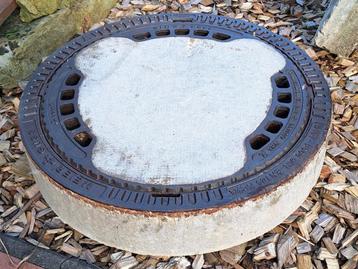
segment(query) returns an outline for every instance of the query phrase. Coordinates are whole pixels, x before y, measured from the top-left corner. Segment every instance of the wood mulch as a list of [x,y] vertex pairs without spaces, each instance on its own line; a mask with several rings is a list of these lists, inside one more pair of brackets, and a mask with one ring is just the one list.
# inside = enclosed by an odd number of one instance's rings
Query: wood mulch
[[308,53],[320,66],[330,86],[333,103],[333,124],[328,139],[328,150],[318,183],[303,204],[282,223],[269,232],[240,246],[214,253],[184,257],[154,257],[138,255],[105,246],[84,236],[61,221],[41,197],[31,175],[24,153],[24,148],[19,134],[17,113],[19,105],[19,99],[24,83],[17,89],[3,90],[0,106],[0,230],[12,235],[22,238],[40,247],[48,248],[75,256],[105,268],[158,268],[162,269],[181,268],[211,268],[222,269],[226,268],[249,269],[259,268],[338,269],[358,269],[358,102],[358,52],[345,60],[313,45],[313,38],[328,2],[315,0],[263,1],[253,0],[249,2],[240,0],[164,0],[147,2],[143,0],[124,0],[119,2],[102,24],[126,16],[166,12],[200,12],[211,13],[248,20],[266,27],[290,39]]

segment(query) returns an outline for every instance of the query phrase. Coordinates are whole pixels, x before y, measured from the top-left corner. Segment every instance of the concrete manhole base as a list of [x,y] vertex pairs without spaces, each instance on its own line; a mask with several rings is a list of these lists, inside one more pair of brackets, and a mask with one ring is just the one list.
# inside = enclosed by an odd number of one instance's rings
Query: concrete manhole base
[[244,21],[202,14],[163,14],[122,20],[87,33],[71,41],[48,58],[39,68],[23,93],[20,109],[20,128],[34,176],[46,201],[64,221],[87,236],[107,245],[145,255],[171,256],[200,254],[232,247],[254,238],[272,229],[290,215],[306,198],[318,178],[325,152],[325,139],[329,128],[331,111],[329,89],[318,67],[307,55],[288,40],[270,32],[266,29]]
[[144,212],[121,209],[89,200],[63,188],[56,183],[33,165],[32,170],[41,191],[45,199],[62,220],[89,237],[107,245],[143,255],[170,256],[192,255],[212,252],[232,247],[250,240],[265,233],[286,219],[306,198],[316,182],[322,166],[325,153],[325,145],[319,151],[305,168],[298,174],[287,182],[271,192],[262,196],[226,208],[206,210],[195,212],[188,212],[188,214]]

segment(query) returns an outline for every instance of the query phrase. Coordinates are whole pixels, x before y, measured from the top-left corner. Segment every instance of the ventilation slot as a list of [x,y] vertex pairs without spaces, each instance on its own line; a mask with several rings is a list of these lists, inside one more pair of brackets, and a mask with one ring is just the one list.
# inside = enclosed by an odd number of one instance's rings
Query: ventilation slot
[[291,103],[292,99],[291,93],[279,93],[278,96],[278,101],[282,103]]
[[275,134],[279,132],[283,125],[281,122],[273,121],[275,122],[271,122],[267,125],[266,130],[271,133],[274,133]]
[[70,74],[66,80],[65,83],[66,85],[73,86],[78,84],[81,78],[81,76],[79,74],[75,73],[71,74]]
[[250,144],[252,148],[252,149],[257,150],[261,149],[263,147],[270,141],[269,137],[266,136],[262,134],[257,136],[255,136],[252,140],[251,138]]
[[289,114],[289,110],[290,111],[288,107],[280,107],[276,108],[276,109],[274,113],[275,116],[281,118],[287,118]]
[[68,119],[64,121],[64,124],[67,130],[72,130],[76,129],[80,127],[80,123],[77,118],[70,118],[72,119]]
[[210,31],[204,30],[195,30],[194,33],[194,35],[199,36],[208,36],[209,32]]
[[158,30],[160,31],[156,31],[156,35],[159,36],[166,36],[170,35],[170,30]]
[[146,33],[141,33],[133,35],[133,37],[135,40],[142,41],[150,38],[151,36],[152,35],[148,32],[144,32]]
[[74,108],[73,104],[65,104],[60,106],[60,111],[62,115],[68,115],[74,113]]
[[232,37],[228,35],[223,33],[214,33],[212,37],[215,39],[220,40],[226,40],[231,38]]
[[176,29],[175,32],[176,35],[188,35],[190,31],[188,30],[190,29]]
[[62,90],[61,96],[61,100],[70,100],[74,98],[75,91],[73,90],[64,90],[63,92]]
[[275,83],[277,87],[282,88],[289,88],[290,86],[289,82],[286,76],[281,76],[279,77],[278,77],[275,79]]
[[81,133],[76,134],[74,138],[77,143],[83,147],[86,147],[91,143],[92,139],[92,138],[88,133],[84,132],[79,132]]

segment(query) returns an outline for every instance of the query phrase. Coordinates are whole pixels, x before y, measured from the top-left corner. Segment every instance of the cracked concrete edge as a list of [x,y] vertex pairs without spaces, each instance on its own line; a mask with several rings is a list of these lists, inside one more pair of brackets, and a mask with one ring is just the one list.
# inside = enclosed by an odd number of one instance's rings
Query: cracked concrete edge
[[[98,266],[91,264],[77,258],[70,256],[66,256],[58,253],[54,251],[45,249],[34,245],[24,240],[14,237],[5,234],[0,232],[0,238],[10,255],[17,258],[21,260],[26,257],[29,256],[28,262],[41,267],[45,269],[74,269],[72,268],[81,269],[100,269]],[[3,245],[0,243],[0,252],[6,252]]]
[[106,205],[87,199],[61,187],[57,183],[35,167],[30,159],[33,174],[46,201],[63,221],[90,238],[109,246],[129,251],[138,254],[160,256],[175,256],[192,255],[217,251],[235,246],[255,238],[267,232],[285,220],[292,212],[298,208],[307,197],[317,181],[324,159],[326,147],[325,142],[302,171],[286,182],[279,186],[272,192],[231,207],[219,208],[215,211],[210,213],[182,214],[151,214],[147,212],[128,210]]
[[316,45],[340,56],[347,57],[354,51],[358,44],[358,1],[346,0],[332,0],[329,5],[321,22],[314,39]]

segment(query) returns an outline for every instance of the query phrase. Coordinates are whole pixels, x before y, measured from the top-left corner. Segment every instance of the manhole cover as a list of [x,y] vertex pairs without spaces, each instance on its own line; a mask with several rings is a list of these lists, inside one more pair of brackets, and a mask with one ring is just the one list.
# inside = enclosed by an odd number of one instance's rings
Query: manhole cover
[[331,110],[329,92],[325,81],[317,65],[302,51],[288,40],[263,28],[245,21],[200,14],[163,14],[122,20],[105,26],[74,39],[45,60],[37,70],[23,94],[21,102],[20,121],[23,140],[39,186],[46,200],[63,220],[88,236],[108,245],[143,254],[162,255],[183,255],[209,252],[230,247],[251,239],[271,229],[285,219],[302,203],[317,180],[324,157],[324,141],[329,127]]

